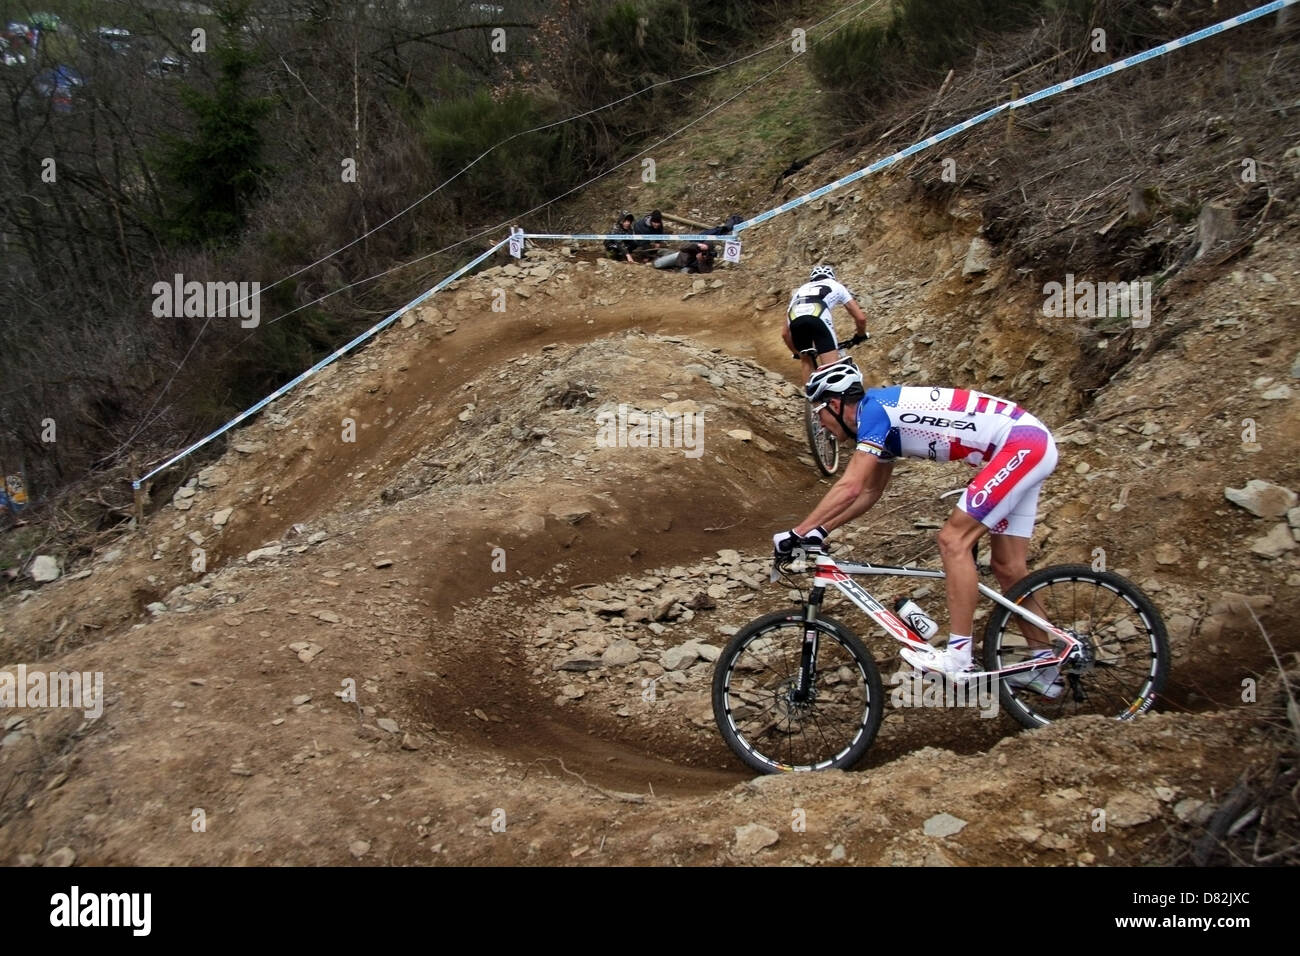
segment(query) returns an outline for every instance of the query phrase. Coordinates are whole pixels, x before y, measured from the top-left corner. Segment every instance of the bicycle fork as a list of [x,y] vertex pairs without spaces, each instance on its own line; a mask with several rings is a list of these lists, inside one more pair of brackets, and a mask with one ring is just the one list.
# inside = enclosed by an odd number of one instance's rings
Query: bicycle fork
[[812,690],[813,677],[816,671],[816,660],[819,642],[816,623],[823,599],[825,590],[824,586],[813,586],[803,610],[805,625],[799,667],[794,686],[791,691],[791,703],[802,704],[809,702]]

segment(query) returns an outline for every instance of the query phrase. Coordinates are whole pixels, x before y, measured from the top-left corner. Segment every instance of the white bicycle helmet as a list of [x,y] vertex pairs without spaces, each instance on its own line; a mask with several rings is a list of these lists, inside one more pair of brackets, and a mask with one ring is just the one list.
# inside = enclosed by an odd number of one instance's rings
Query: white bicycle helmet
[[807,400],[811,403],[837,398],[852,401],[865,394],[864,382],[861,372],[851,358],[846,358],[816,370],[807,382],[805,389]]
[[832,266],[827,264],[820,264],[813,267],[810,273],[810,281],[815,281],[821,279],[829,279],[833,280],[836,278],[834,270]]

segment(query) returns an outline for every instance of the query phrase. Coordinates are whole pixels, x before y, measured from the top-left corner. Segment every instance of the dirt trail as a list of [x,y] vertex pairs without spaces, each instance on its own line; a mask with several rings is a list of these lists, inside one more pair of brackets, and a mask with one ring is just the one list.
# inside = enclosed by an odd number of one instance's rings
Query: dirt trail
[[[1129,726],[1086,717],[1029,734],[971,711],[892,711],[860,772],[752,781],[712,727],[708,660],[666,670],[663,655],[690,640],[717,649],[736,626],[791,599],[762,575],[770,533],[799,519],[826,488],[805,457],[793,363],[777,337],[801,234],[755,240],[744,267],[701,279],[542,255],[467,279],[358,355],[342,361],[234,436],[222,459],[171,478],[146,526],[91,562],[88,578],[63,580],[3,607],[0,660],[105,673],[107,703],[98,721],[61,709],[7,718],[0,756],[0,861],[32,863],[70,846],[79,863],[910,863],[1138,863],[1167,848],[1166,828],[1200,821],[1244,768],[1268,756],[1266,678],[1255,706],[1241,703],[1242,680],[1266,674],[1269,654],[1243,616],[1214,608],[1228,591],[1250,596],[1285,654],[1300,647],[1293,625],[1300,585],[1296,552],[1264,560],[1248,550],[1269,525],[1224,501],[1223,488],[1257,477],[1300,488],[1295,400],[1259,397],[1290,374],[1295,330],[1276,305],[1300,297],[1295,245],[1276,244],[1223,282],[1190,288],[1167,312],[1179,339],[1119,375],[1084,407],[1072,383],[1095,360],[1099,338],[1041,316],[1034,294],[1000,271],[1001,299],[959,275],[970,226],[958,216],[939,240],[896,229],[848,250],[843,268],[868,303],[873,341],[858,353],[873,380],[970,383],[1021,399],[1058,431],[1063,459],[1045,494],[1032,563],[1106,560],[1152,593],[1170,624],[1176,671],[1163,710]],[[966,469],[904,465],[871,518],[839,536],[845,548],[880,561],[934,561],[934,531]],[[700,449],[599,447],[600,416],[624,406],[658,414],[698,414],[705,424]],[[922,823],[942,810],[969,821],[958,836],[926,837]],[[1228,311],[1277,320],[1256,334],[1214,324]],[[893,647],[852,619],[889,674]],[[767,826],[778,839],[756,849],[735,828]],[[1245,416],[1270,440],[1244,450],[1239,432]],[[599,663],[619,641],[635,646],[630,664]],[[1121,823],[1101,834],[1090,827],[1097,807]],[[817,229],[826,210],[814,206],[800,228]],[[898,186],[884,181],[867,195],[884,202]],[[806,810],[806,830],[791,829],[793,809]]]

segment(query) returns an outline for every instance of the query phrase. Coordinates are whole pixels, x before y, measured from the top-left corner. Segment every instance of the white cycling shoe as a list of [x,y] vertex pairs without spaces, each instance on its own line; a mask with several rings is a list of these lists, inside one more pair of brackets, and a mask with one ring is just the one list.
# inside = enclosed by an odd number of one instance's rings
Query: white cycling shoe
[[900,649],[900,655],[907,663],[920,670],[940,673],[954,681],[966,680],[975,675],[974,663],[969,654],[958,654],[946,649],[942,650],[928,646],[924,647],[914,645]]
[[[1065,691],[1065,682],[1060,673],[1059,664],[1037,670],[1016,673],[1003,678],[1011,686],[1029,690],[1051,699],[1059,697]],[[1036,652],[1030,660],[1036,660],[1056,657],[1051,650]]]

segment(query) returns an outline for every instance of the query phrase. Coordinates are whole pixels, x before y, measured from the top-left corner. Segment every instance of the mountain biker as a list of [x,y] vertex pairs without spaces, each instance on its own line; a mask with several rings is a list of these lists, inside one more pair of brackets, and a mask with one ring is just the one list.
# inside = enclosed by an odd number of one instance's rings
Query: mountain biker
[[[783,340],[793,353],[801,359],[805,381],[811,375],[816,367],[834,362],[839,359],[832,309],[842,304],[854,321],[859,336],[865,335],[866,317],[849,290],[836,280],[833,266],[821,263],[811,269],[809,281],[794,290],[787,311],[787,324],[782,330]],[[807,348],[815,348],[817,352],[816,362],[801,353]]]
[[[865,390],[860,370],[850,358],[817,369],[804,389],[824,426],[840,439],[856,438],[857,448],[844,474],[803,522],[773,537],[776,558],[789,557],[795,548],[820,551],[827,533],[868,511],[884,493],[897,457],[964,462],[981,469],[968,486],[937,537],[946,580],[950,635],[945,649],[902,650],[903,657],[915,666],[952,675],[972,669],[973,614],[979,593],[973,547],[986,531],[991,534],[992,568],[1004,590],[1029,574],[1026,560],[1042,484],[1057,464],[1057,450],[1051,433],[1039,420],[1011,401],[972,390],[929,386],[895,386]],[[1057,665],[1011,675],[1006,681],[1056,698],[1065,689]],[[1027,624],[1022,629],[1035,658],[1054,656],[1043,633]],[[1031,597],[1027,609],[1043,614]]]

